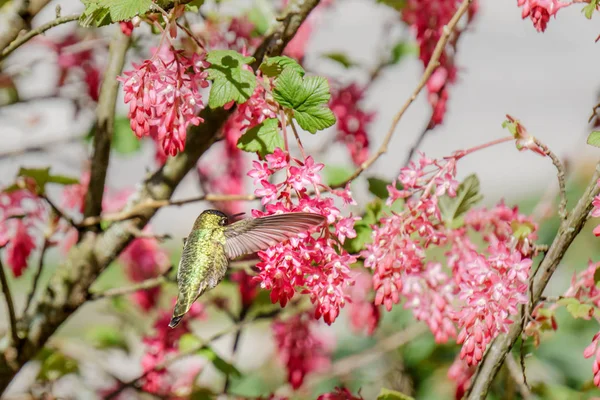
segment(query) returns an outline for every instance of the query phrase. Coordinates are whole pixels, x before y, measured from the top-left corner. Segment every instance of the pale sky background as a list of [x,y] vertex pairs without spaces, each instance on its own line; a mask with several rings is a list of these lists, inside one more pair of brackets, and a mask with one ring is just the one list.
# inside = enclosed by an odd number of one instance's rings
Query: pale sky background
[[[459,81],[451,88],[446,121],[425,139],[422,149],[431,157],[439,157],[507,135],[501,126],[507,112],[522,120],[527,128],[561,157],[570,156],[575,161],[598,158],[599,150],[585,145],[588,118],[599,92],[600,43],[593,43],[600,32],[600,19],[597,14],[592,21],[583,18],[579,4],[560,11],[557,20],[551,19],[544,34],[536,32],[530,20],[523,21],[515,0],[482,0],[479,13],[471,30],[461,37],[457,62],[462,69]],[[373,0],[338,0],[336,6],[322,16],[311,41],[307,64],[313,71],[331,74],[346,81],[353,77],[364,83],[368,74],[360,70],[346,71],[318,55],[334,51],[347,53],[352,59],[371,67],[376,64],[379,44],[390,32],[385,24],[397,18],[386,6],[375,6]],[[556,184],[555,171],[550,161],[531,153],[520,153],[509,143],[467,157],[458,164],[460,178],[476,171],[487,203],[493,203],[503,197],[510,203],[533,191],[539,191]],[[7,107],[0,110],[0,151],[4,152],[66,136],[79,136],[88,131],[89,114],[73,121],[71,108],[67,101],[52,100]],[[396,112],[413,90],[423,72],[421,63],[413,55],[385,71],[368,93],[365,103],[366,108],[377,111],[377,118],[370,130],[374,152],[379,146]],[[369,173],[392,179],[429,116],[430,108],[423,93],[408,111],[399,125],[388,151]],[[52,166],[54,172],[78,176],[86,157],[84,146],[71,144],[54,147],[50,152],[0,159],[0,185],[9,184],[20,166]],[[128,187],[138,182],[148,168],[154,169],[151,146],[146,146],[143,152],[134,157],[112,156],[107,184],[116,188]],[[169,233],[178,238],[187,234],[195,217],[207,205],[194,204],[161,211],[151,224],[158,233]],[[21,94],[26,97],[45,93],[55,80],[52,70],[40,62],[34,69],[24,71]],[[30,59],[52,60],[40,45],[32,45],[19,50],[7,63],[7,70],[18,70]],[[351,165],[345,149],[337,144],[331,154],[317,161],[339,165]],[[189,175],[175,194],[180,198],[198,194],[197,183]],[[254,347],[242,344],[240,358],[246,367],[262,362],[254,356]],[[123,361],[116,364],[124,378],[137,376],[140,367]],[[321,143],[336,132],[330,130],[306,139],[307,147]],[[77,1],[60,1],[64,15],[81,9]],[[40,24],[53,18],[54,11],[51,5],[34,22]],[[244,341],[258,340],[262,330],[245,336]],[[354,191],[359,201],[367,198],[358,185]],[[73,25],[59,27],[56,32],[67,32]],[[229,343],[223,343],[218,348],[228,349]],[[38,118],[39,122],[34,125],[27,121]],[[265,349],[265,358],[273,350]]]

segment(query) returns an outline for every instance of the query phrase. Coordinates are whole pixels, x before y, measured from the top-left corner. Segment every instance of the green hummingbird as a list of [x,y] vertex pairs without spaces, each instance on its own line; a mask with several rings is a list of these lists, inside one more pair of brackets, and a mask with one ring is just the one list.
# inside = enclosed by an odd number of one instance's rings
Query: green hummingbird
[[198,297],[206,291],[215,288],[224,277],[230,260],[245,254],[253,253],[275,245],[324,222],[327,218],[318,214],[301,212],[279,214],[256,218],[246,218],[231,224],[227,215],[217,210],[206,210],[198,216],[188,237],[184,239],[184,247],[177,273],[177,279],[179,292],[177,300],[169,327],[176,327]]

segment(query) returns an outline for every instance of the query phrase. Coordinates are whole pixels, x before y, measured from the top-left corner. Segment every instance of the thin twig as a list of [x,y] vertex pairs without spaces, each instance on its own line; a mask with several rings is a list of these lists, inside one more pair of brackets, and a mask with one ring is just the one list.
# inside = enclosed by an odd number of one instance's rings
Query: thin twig
[[178,27],[182,29],[201,49],[206,50],[206,49],[203,43],[193,34],[189,28],[177,21],[176,23]]
[[59,217],[63,219],[68,222],[71,226],[76,227],[77,227],[77,223],[70,217],[57,207],[53,201],[49,199],[49,197],[44,193],[38,193],[38,196],[44,200],[45,200],[47,204],[51,207],[52,211]]
[[293,133],[295,137],[303,159],[306,159],[306,157],[303,146],[302,144],[298,133],[292,118],[291,118],[287,115],[284,117],[288,119],[287,120],[292,129]]
[[557,156],[543,143],[536,138],[534,138],[535,144],[541,148],[544,152],[552,161],[557,170],[557,176],[559,187],[559,191],[560,201],[558,211],[558,213],[562,220],[564,220],[568,217],[567,206],[566,188],[565,179],[565,168],[563,164]]
[[408,166],[415,152],[418,150],[422,143],[424,139],[431,130],[432,128],[428,125],[421,132],[417,139],[410,149],[404,162],[402,165],[404,167]]
[[31,2],[31,1],[22,0],[21,2],[15,1],[12,2],[7,5],[8,9],[6,13],[3,13],[4,20],[7,28],[0,37],[0,50],[3,50],[9,46],[13,41],[17,39],[19,34],[30,26],[31,21],[51,0],[40,0]]
[[40,254],[40,258],[38,263],[38,267],[35,275],[33,279],[33,282],[31,290],[27,298],[25,307],[22,314],[22,318],[25,318],[35,296],[41,275],[42,274],[45,255],[50,243],[48,237],[45,235]]
[[505,363],[510,374],[513,380],[516,384],[521,395],[524,400],[529,400],[533,398],[533,397],[529,388],[526,384],[524,376],[524,371],[519,370],[519,367],[513,357],[510,354],[506,359]]
[[172,238],[171,235],[167,234],[156,234],[149,232],[144,232],[144,231],[132,226],[133,227],[128,227],[128,232],[132,234],[134,237],[139,238],[143,238],[156,239],[157,241],[161,241],[168,240]]
[[10,327],[13,345],[18,344],[20,339],[17,332],[17,322],[13,300],[7,278],[5,269],[0,257],[0,281],[2,286],[2,290],[4,294],[5,300],[7,307]]
[[350,177],[343,182],[335,186],[336,188],[343,187],[348,183],[355,179],[374,163],[378,160],[379,157],[387,152],[387,148],[395,131],[397,126],[404,114],[417,97],[420,92],[424,88],[432,74],[439,65],[439,60],[448,41],[451,34],[455,29],[462,16],[465,14],[473,0],[463,0],[460,6],[447,25],[443,26],[442,34],[436,45],[430,60],[420,80],[412,94],[393,118],[392,123],[385,137],[383,142],[376,153],[363,163],[354,172]]
[[26,33],[18,38],[14,41],[0,53],[0,60],[5,58],[15,50],[27,42],[34,37],[41,34],[50,29],[56,26],[66,23],[78,20],[81,14],[74,14],[68,16],[60,17]]
[[173,270],[173,266],[170,266],[162,275],[154,278],[148,279],[133,285],[117,288],[108,289],[104,291],[90,293],[90,300],[96,300],[108,298],[130,294],[138,291],[153,288],[161,285],[164,283],[169,281],[168,274]]
[[596,117],[598,114],[599,109],[600,111],[600,103],[598,103],[598,104],[594,106],[592,110],[592,114],[590,116],[588,120],[588,123],[591,123],[595,116]]

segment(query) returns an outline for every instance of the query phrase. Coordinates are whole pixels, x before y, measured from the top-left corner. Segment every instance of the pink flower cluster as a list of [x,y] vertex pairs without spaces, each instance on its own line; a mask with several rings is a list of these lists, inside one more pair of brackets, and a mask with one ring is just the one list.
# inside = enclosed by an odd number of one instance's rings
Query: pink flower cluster
[[[350,265],[356,261],[356,257],[339,248],[339,243],[344,243],[345,239],[355,237],[354,217],[342,217],[339,210],[334,204],[334,198],[321,195],[318,188],[323,187],[319,173],[325,165],[315,163],[312,157],[308,156],[303,162],[293,158],[281,149],[276,149],[274,153],[266,156],[266,162],[254,161],[252,170],[247,174],[254,179],[255,185],[261,185],[262,189],[256,189],[255,194],[260,197],[266,211],[252,210],[253,217],[290,212],[309,212],[321,214],[327,218],[328,225],[333,226],[333,233],[326,227],[322,227],[319,238],[307,233],[258,253],[260,260],[256,267],[260,270],[257,279],[263,289],[271,290],[271,300],[285,306],[299,288],[308,295],[315,306],[315,318],[323,318],[326,323],[331,324],[336,318],[348,299],[344,288],[352,284]],[[346,202],[353,202],[350,192],[346,189],[334,192]],[[271,184],[268,179],[277,171],[282,171],[285,175],[282,181]],[[314,189],[316,194],[311,196],[307,189]]]
[[195,53],[190,57],[186,56],[183,51],[176,51],[169,45],[165,45],[156,51],[153,57],[139,65],[134,64],[134,70],[124,72],[124,76],[117,78],[122,82],[125,95],[124,101],[129,104],[129,116],[132,129],[138,137],[151,136],[161,145],[166,155],[175,155],[185,147],[186,131],[189,125],[198,125],[203,120],[196,114],[205,107],[202,98],[201,89],[208,87],[207,74],[205,70],[208,66],[203,55]]
[[559,10],[572,4],[572,2],[564,3],[557,0],[517,0],[518,7],[523,7],[522,12],[522,19],[529,17],[533,23],[534,26],[538,32],[543,32],[546,30],[547,24],[552,15],[556,18],[556,14]]
[[284,321],[278,320],[274,321],[272,328],[275,342],[280,360],[285,364],[288,371],[288,381],[294,389],[298,389],[302,384],[306,375],[312,372],[317,372],[325,369],[329,366],[330,360],[330,352],[327,345],[314,332],[315,321],[310,314],[302,313],[294,316]]
[[[460,227],[447,226],[442,220],[440,196],[454,197],[459,185],[456,179],[456,158],[452,157],[437,162],[422,156],[418,164],[414,162],[402,170],[398,179],[404,187],[399,191],[395,185],[388,186],[390,204],[399,199],[405,199],[404,211],[381,218],[380,225],[373,228],[372,241],[361,254],[365,257],[365,266],[374,270],[373,287],[376,291],[375,304],[383,304],[389,310],[404,298],[404,307],[412,310],[416,319],[426,322],[438,342],[445,342],[451,338],[463,345],[460,356],[470,365],[476,365],[481,359],[487,345],[496,335],[507,330],[512,321],[510,317],[518,313],[518,305],[526,303],[532,247],[537,227],[529,218],[519,213],[517,208],[510,209],[502,203],[489,210],[483,208],[469,211]],[[440,263],[425,261],[425,252],[431,246],[449,246],[450,250],[446,254],[450,271],[446,271]],[[468,237],[471,232],[478,233],[489,246],[481,253]]]
[[20,189],[14,191],[4,192],[0,192],[0,248],[5,246],[5,261],[12,271],[15,277],[21,276],[28,264],[28,260],[32,252],[36,247],[35,235],[40,235],[48,218],[48,210],[42,199],[35,195],[30,190],[24,189]]
[[359,87],[355,82],[347,86],[332,90],[332,97],[329,106],[336,116],[338,133],[336,140],[345,143],[355,164],[360,166],[368,157],[369,143],[369,139],[367,131],[368,126],[375,116],[375,112],[366,112],[360,107],[360,103],[364,96],[366,89]]
[[[443,28],[451,19],[461,2],[460,0],[407,0],[402,13],[402,18],[415,32],[420,51],[419,56],[425,68],[429,62],[437,43],[442,36]],[[446,105],[448,98],[448,85],[456,80],[457,70],[454,60],[455,46],[462,31],[456,31],[449,42],[450,43],[439,58],[439,66],[430,78],[427,84],[428,94],[428,100],[432,107],[433,113],[428,127],[432,128],[442,123],[446,112]],[[478,8],[478,2],[474,1],[470,6],[468,23],[470,23]]]
[[354,285],[348,288],[348,293],[350,298],[349,311],[350,322],[352,329],[356,332],[362,332],[366,329],[368,335],[372,335],[379,324],[381,315],[380,306],[375,304],[373,300],[370,296],[372,285],[372,276],[365,271],[357,271],[353,272]]
[[457,400],[462,400],[467,390],[470,385],[471,378],[475,371],[475,367],[467,365],[460,357],[457,357],[452,364],[449,369],[447,375],[456,385],[455,398]]
[[165,311],[161,312],[154,325],[154,334],[144,337],[143,342],[147,347],[147,351],[142,360],[142,365],[145,376],[142,388],[146,392],[162,396],[168,395],[174,390],[173,378],[168,376],[167,370],[159,367],[167,355],[177,352],[179,340],[183,335],[190,332],[189,323],[190,318],[197,319],[206,319],[205,311],[202,303],[194,303],[184,319],[176,328],[172,329],[168,327],[171,316],[171,312]]
[[354,396],[351,391],[345,388],[336,387],[334,392],[326,393],[319,396],[316,400],[365,400],[360,394],[360,390],[358,396]]

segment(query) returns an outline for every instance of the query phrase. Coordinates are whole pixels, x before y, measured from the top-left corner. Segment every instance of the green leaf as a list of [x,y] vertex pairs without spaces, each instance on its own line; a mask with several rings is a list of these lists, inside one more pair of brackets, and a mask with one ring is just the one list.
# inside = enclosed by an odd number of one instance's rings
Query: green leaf
[[346,54],[337,52],[333,52],[329,53],[323,54],[323,57],[327,58],[339,64],[345,68],[348,69],[358,64],[351,60],[350,60]]
[[221,358],[211,347],[205,347],[198,351],[198,355],[202,356],[211,361],[214,366],[220,371],[226,375],[230,375],[236,377],[240,377],[241,375],[240,371],[233,365]]
[[91,26],[99,27],[107,25],[113,23],[113,22],[110,16],[110,10],[105,6],[101,4],[101,0],[82,0],[85,7],[84,11],[81,15],[79,19],[79,24],[83,27],[93,27]]
[[522,222],[514,221],[511,223],[511,227],[514,237],[519,240],[524,239],[530,235],[535,229],[534,224],[529,222]]
[[594,131],[590,133],[587,140],[587,144],[588,144],[595,147],[600,147],[600,131]]
[[193,0],[185,5],[185,7],[186,11],[194,13],[198,13],[200,9],[200,7],[204,4],[205,0]]
[[338,166],[332,165],[325,165],[323,172],[324,177],[326,182],[328,186],[336,186],[343,183],[347,181],[347,179],[353,174],[353,170],[347,167]]
[[600,3],[600,0],[591,0],[582,10],[582,11],[587,19],[591,19],[594,11],[595,11],[597,7]]
[[[392,182],[387,181],[376,177],[371,177],[367,179],[369,187],[369,192],[381,199],[386,199],[389,197],[389,193],[387,187],[392,185]],[[396,182],[396,188],[400,190],[402,186],[400,182]]]
[[305,78],[296,71],[290,68],[285,68],[276,81],[273,93],[274,99],[282,106],[294,110],[294,117],[303,129],[314,134],[317,131],[327,128],[335,124],[336,119],[333,112],[326,106],[331,96],[327,80],[323,77],[314,76]]
[[100,325],[89,331],[87,335],[89,340],[93,346],[99,349],[103,349],[116,348],[121,349],[128,353],[129,353],[129,347],[122,331],[114,327],[106,325]]
[[350,238],[345,240],[343,246],[346,251],[351,254],[355,254],[359,252],[364,248],[365,244],[371,241],[372,233],[372,228],[362,221],[355,222],[354,229],[357,235],[355,238]]
[[248,100],[253,93],[256,85],[256,79],[254,73],[243,68],[244,65],[252,63],[255,59],[252,57],[246,57],[235,51],[231,50],[215,50],[208,53],[206,59],[211,65],[208,69],[208,79],[213,81],[210,92],[209,99],[209,106],[214,109],[223,106],[233,100],[239,104]]
[[586,304],[582,303],[578,300],[574,298],[563,298],[558,301],[557,304],[565,306],[566,310],[575,318],[582,318],[588,320],[593,316],[594,310],[593,306]]
[[289,68],[297,72],[302,76],[306,75],[305,74],[305,70],[298,64],[296,60],[286,56],[277,56],[273,57],[270,57],[261,64],[259,68],[265,76],[276,77],[280,75],[282,71]]
[[36,358],[41,364],[37,377],[37,379],[46,382],[54,381],[66,375],[80,372],[79,371],[77,361],[55,350],[48,348],[44,348]]
[[138,151],[141,147],[141,143],[132,130],[130,126],[130,122],[128,118],[124,116],[115,118],[114,125],[114,133],[112,142],[112,146],[118,153],[125,154],[129,154]]
[[243,135],[239,138],[237,147],[247,152],[258,152],[262,158],[263,157],[274,152],[275,148],[283,148],[285,144],[282,136],[279,132],[279,124],[278,120],[274,118],[270,118],[265,120],[260,124],[250,129]]
[[44,168],[25,168],[21,167],[17,175],[19,177],[28,177],[33,179],[36,183],[37,187],[41,194],[45,193],[45,185],[49,183],[53,183],[63,185],[68,185],[80,183],[78,179],[61,175],[54,175],[50,174],[50,167]]
[[406,0],[377,0],[378,3],[384,4],[394,9],[399,11],[403,9],[404,8],[406,4]]
[[449,227],[460,217],[465,213],[474,205],[482,199],[482,195],[479,193],[480,185],[477,175],[473,174],[467,177],[459,186],[456,193],[456,196],[452,198],[446,195],[439,198],[439,206],[443,220]]
[[196,348],[199,348],[202,344],[201,340],[194,335],[195,334],[187,333],[183,335],[179,338],[178,348],[180,352],[185,353],[190,351]]
[[414,400],[414,398],[397,391],[389,389],[383,388],[382,388],[377,398],[377,400]]
[[248,11],[247,16],[248,20],[255,25],[255,32],[260,36],[264,36],[267,32],[272,22],[276,17],[274,11],[272,2],[268,0],[255,0],[253,3],[253,7]]
[[384,205],[381,199],[378,198],[373,201],[367,204],[363,217],[361,221],[369,225],[376,224],[381,217],[384,210]]
[[413,43],[408,43],[404,41],[400,41],[392,48],[392,52],[389,64],[396,64],[400,62],[405,56],[412,55],[418,55],[420,49]]
[[80,25],[84,27],[97,26],[97,27],[107,25],[114,22],[129,20],[135,16],[145,14],[152,8],[153,4],[152,0],[82,0],[85,7],[84,11],[79,19]]
[[595,284],[596,284],[597,286],[600,281],[600,268],[597,268],[594,273],[594,276],[593,276]]

